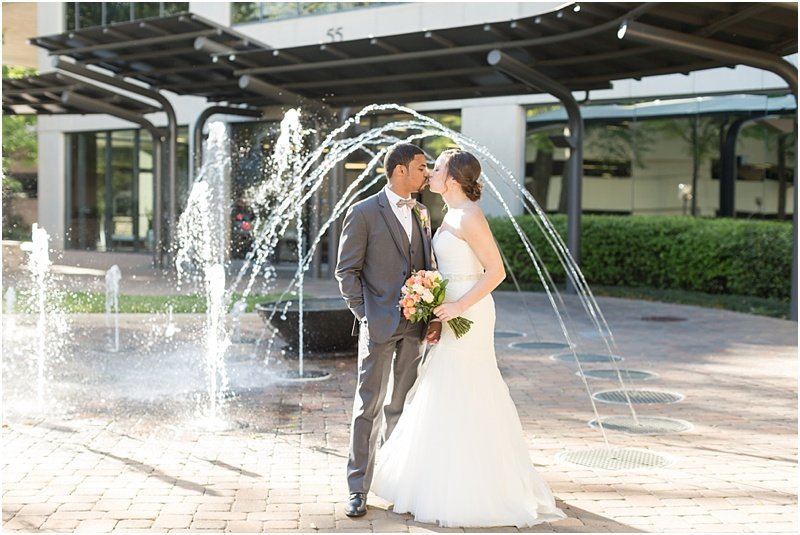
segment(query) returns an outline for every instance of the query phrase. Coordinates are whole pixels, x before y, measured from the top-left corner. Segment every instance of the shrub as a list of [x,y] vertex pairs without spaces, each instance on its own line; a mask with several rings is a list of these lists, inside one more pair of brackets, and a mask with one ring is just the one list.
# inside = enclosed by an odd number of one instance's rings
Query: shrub
[[[770,221],[641,216],[583,216],[581,232],[582,271],[589,284],[670,289],[788,299],[790,290],[792,226],[784,222]],[[540,281],[536,270],[509,219],[490,219],[493,232],[519,283],[535,284]],[[535,247],[556,283],[565,282],[565,272],[533,217],[520,215],[516,220]],[[549,218],[560,236],[566,237],[566,215],[554,215]]]

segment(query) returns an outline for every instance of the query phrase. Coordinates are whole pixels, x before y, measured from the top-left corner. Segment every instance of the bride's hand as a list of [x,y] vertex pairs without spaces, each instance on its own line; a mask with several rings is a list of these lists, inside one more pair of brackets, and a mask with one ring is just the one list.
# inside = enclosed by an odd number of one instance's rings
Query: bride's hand
[[456,318],[460,316],[464,311],[461,305],[457,301],[452,303],[446,303],[439,306],[434,309],[433,313],[443,321],[449,321]]

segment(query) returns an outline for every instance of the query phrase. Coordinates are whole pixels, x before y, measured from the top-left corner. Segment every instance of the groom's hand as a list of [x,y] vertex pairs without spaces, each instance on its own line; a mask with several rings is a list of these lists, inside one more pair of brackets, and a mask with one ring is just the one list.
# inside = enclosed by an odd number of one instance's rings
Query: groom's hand
[[442,328],[442,322],[438,321],[433,321],[428,324],[427,331],[425,337],[425,341],[430,344],[436,344],[439,340],[441,336]]

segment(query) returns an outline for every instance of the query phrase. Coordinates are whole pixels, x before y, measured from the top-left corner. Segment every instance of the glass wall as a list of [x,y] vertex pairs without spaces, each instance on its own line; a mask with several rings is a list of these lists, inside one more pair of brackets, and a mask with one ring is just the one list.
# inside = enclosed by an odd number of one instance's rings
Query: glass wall
[[65,29],[71,30],[131,21],[151,17],[166,16],[189,11],[189,2],[67,2],[65,12]]
[[[720,207],[721,148],[730,126],[745,116],[735,110],[724,113],[700,113],[689,103],[673,116],[655,116],[657,107],[669,104],[654,102],[627,107],[613,106],[585,107],[585,124],[582,204],[584,213],[614,214],[718,216]],[[787,118],[774,117],[747,123],[738,136],[736,151],[735,216],[786,219],[791,212],[791,195],[795,141]],[[549,121],[558,105],[530,109],[526,151],[526,186],[541,207],[550,212],[566,213],[566,191],[563,185],[563,174],[568,152],[553,145],[549,136],[562,133],[565,124]],[[601,113],[615,118],[592,118]]]
[[233,2],[231,6],[231,19],[234,24],[239,23],[275,20],[344,11],[367,7],[382,6],[390,3],[378,2]]
[[[139,129],[67,134],[66,248],[84,250],[145,252],[153,250],[154,186],[154,163],[152,138],[148,132]],[[188,175],[188,162],[187,127],[180,127],[178,142],[178,160],[176,182],[184,199],[179,207],[185,203]],[[166,178],[166,161],[162,175]]]

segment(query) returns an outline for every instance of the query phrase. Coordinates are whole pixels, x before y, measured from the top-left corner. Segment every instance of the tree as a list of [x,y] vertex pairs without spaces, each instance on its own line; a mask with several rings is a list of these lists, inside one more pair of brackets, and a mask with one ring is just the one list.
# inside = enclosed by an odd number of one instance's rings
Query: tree
[[[2,177],[3,231],[6,236],[9,225],[8,217],[11,198],[23,190],[21,182],[13,177],[13,168],[30,167],[36,164],[37,156],[36,116],[21,116],[4,114],[2,120]],[[3,78],[20,78],[36,73],[32,69],[2,65],[2,72]]]
[[680,118],[658,121],[654,121],[656,127],[662,131],[667,136],[684,140],[689,154],[692,158],[692,179],[691,216],[697,215],[697,185],[700,167],[712,155],[719,151],[720,129],[720,120],[714,117],[702,117],[698,115],[686,118]]

